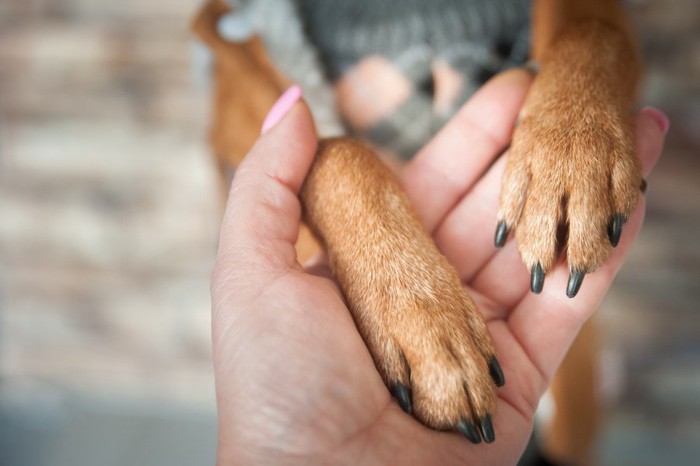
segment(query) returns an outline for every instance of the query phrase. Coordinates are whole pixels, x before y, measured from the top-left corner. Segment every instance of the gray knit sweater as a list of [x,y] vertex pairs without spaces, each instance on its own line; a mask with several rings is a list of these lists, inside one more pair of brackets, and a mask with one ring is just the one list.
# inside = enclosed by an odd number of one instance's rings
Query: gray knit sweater
[[396,112],[364,136],[408,159],[437,132],[451,115],[434,113],[430,91],[431,63],[437,58],[443,59],[462,75],[466,85],[453,112],[489,77],[509,67],[526,62],[529,46],[529,0],[257,0],[231,1],[242,8],[264,40],[273,60],[280,69],[302,86],[322,133],[336,133],[340,131],[339,118],[334,112],[333,98],[330,84],[365,56],[376,54],[386,57],[414,84],[415,92]]

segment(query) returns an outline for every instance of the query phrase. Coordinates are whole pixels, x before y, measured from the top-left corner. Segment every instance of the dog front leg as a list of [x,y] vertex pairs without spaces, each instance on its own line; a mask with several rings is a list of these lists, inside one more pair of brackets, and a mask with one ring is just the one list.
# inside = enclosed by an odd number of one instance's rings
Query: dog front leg
[[532,275],[532,292],[542,291],[545,275],[555,264],[562,246],[557,241],[561,226],[565,226],[566,251],[570,272],[567,296],[576,296],[586,273],[599,269],[619,241],[623,223],[634,212],[641,183],[641,165],[634,151],[632,112],[639,69],[638,54],[616,1],[570,1],[538,0],[535,5],[534,55],[540,60],[540,69],[525,102],[514,134],[501,197],[496,244],[502,246],[508,231],[514,230],[521,256]]
[[505,383],[495,355],[494,348],[482,316],[460,282],[458,274],[439,251],[413,211],[392,172],[363,144],[348,138],[321,140],[316,158],[301,193],[305,219],[322,240],[327,252],[331,268],[344,294],[357,326],[384,380],[403,408],[431,428],[460,431],[473,442],[495,440],[491,418],[496,406],[496,386]]

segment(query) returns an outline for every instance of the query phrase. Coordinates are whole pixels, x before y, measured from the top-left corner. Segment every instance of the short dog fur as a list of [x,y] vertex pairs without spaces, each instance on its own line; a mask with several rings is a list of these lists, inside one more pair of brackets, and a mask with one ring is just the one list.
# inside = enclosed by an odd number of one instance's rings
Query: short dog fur
[[[457,429],[473,442],[495,440],[490,416],[494,413],[497,387],[505,382],[482,317],[452,268],[425,232],[393,175],[364,144],[349,138],[320,140],[318,153],[301,195],[306,221],[322,243],[358,327],[385,382],[404,409],[426,425],[438,429]],[[640,164],[633,149],[631,116],[639,73],[639,56],[622,8],[615,0],[534,0],[531,57],[539,63],[539,71],[521,111],[503,181],[495,244],[501,247],[513,231],[523,261],[531,272],[531,289],[537,293],[561,252],[556,239],[564,224],[566,233],[566,253],[571,275],[566,293],[575,296],[585,275],[601,266],[619,239],[622,225],[633,211],[642,180]],[[197,15],[193,27],[201,39],[216,51],[217,58],[212,141],[219,165],[236,166],[257,137],[266,112],[289,83],[267,59],[259,39],[241,43],[226,42],[216,34],[216,20],[230,9],[223,2],[212,0]],[[225,81],[235,74],[239,80],[234,87]]]

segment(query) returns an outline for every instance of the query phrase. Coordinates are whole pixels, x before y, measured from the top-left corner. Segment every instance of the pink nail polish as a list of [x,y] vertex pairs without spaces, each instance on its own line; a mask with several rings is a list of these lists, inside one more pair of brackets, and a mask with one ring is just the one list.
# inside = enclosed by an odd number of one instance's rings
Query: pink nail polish
[[664,135],[667,134],[670,127],[670,120],[668,116],[662,111],[653,107],[645,107],[644,110],[656,121]]
[[275,103],[267,115],[263,123],[261,130],[261,134],[265,134],[281,120],[289,111],[300,98],[302,94],[301,88],[297,85],[293,85],[285,91]]

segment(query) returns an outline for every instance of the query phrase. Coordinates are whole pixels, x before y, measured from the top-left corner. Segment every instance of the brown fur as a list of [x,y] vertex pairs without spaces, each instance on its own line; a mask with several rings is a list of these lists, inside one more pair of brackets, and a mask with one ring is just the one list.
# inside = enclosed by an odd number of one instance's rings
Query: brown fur
[[522,109],[519,125],[514,134],[509,161],[504,178],[499,219],[515,230],[521,256],[529,269],[540,263],[545,272],[552,267],[557,257],[557,226],[563,222],[568,223],[568,260],[570,269],[590,272],[601,266],[612,250],[606,229],[613,215],[619,213],[629,218],[635,206],[641,179],[641,166],[634,151],[631,110],[637,73],[633,50],[624,33],[600,21],[584,20],[570,24],[542,55],[541,68]]
[[[426,424],[436,428],[452,428],[462,417],[479,419],[494,411],[496,397],[494,384],[490,377],[487,362],[495,353],[482,316],[461,284],[458,273],[445,259],[421,224],[391,171],[363,144],[347,137],[320,141],[316,159],[301,194],[306,219],[323,239],[333,272],[345,294],[359,330],[368,346],[378,368],[389,386],[399,383],[412,387],[414,414]],[[465,391],[465,386],[479,386],[478,390]]]
[[[462,415],[476,422],[495,409],[495,385],[489,376],[487,360],[495,353],[483,320],[461,284],[455,270],[438,251],[428,234],[424,231],[392,175],[365,146],[345,138],[320,141],[318,154],[302,192],[306,220],[322,240],[349,306],[379,370],[388,385],[399,382],[413,388],[413,413],[428,426],[450,429]],[[612,249],[605,230],[613,214],[631,215],[640,185],[640,165],[633,151],[630,113],[639,72],[637,53],[621,9],[615,0],[535,0],[533,55],[542,65],[523,108],[504,178],[499,215],[515,233],[524,263],[530,268],[539,262],[545,271],[550,270],[558,254],[557,224],[568,222],[568,259],[571,269],[591,272],[604,262]],[[220,0],[211,0],[196,18],[193,28],[217,55],[214,126],[211,139],[221,164],[236,164],[256,139],[265,114],[288,83],[269,63],[258,39],[233,45],[216,36],[216,19],[228,10]],[[576,367],[566,373],[576,376]]]
[[268,111],[291,82],[277,71],[268,58],[260,38],[254,37],[249,41],[241,43],[234,43],[225,40],[218,35],[216,26],[219,18],[231,10],[222,0],[211,0],[199,11],[192,24],[192,29],[205,44],[210,47],[216,56],[214,73],[213,114],[211,134],[212,148],[221,167],[233,167],[237,166],[259,136],[262,123]]

